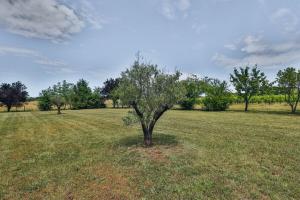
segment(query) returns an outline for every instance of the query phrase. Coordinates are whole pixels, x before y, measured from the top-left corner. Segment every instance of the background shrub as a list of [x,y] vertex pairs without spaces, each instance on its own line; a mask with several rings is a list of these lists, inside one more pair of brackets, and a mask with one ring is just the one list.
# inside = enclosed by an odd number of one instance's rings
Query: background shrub
[[220,80],[216,79],[211,79],[209,82],[207,87],[206,88],[205,95],[206,93],[205,99],[204,97],[202,101],[203,103],[203,109],[209,111],[222,111],[226,110],[229,106],[231,102],[230,94],[227,83],[225,81],[221,82]]

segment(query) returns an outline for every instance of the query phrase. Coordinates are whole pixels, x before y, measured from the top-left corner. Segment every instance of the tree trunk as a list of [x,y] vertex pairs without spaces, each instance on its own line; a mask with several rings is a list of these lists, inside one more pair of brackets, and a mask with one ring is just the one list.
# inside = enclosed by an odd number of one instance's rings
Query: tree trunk
[[245,100],[245,112],[249,111],[248,110],[249,101],[247,100]]
[[153,145],[152,140],[152,132],[149,130],[147,128],[145,132],[144,130],[144,145],[147,147],[149,147]]
[[291,106],[292,108],[292,114],[295,114],[297,109],[297,105]]
[[7,112],[10,112],[11,108],[11,105],[7,105]]
[[152,146],[153,145],[152,140],[152,133],[155,125],[158,120],[163,114],[163,113],[169,109],[169,106],[167,105],[162,106],[160,110],[155,111],[152,121],[148,124],[145,123],[143,118],[143,113],[139,110],[137,105],[136,102],[132,102],[131,104],[139,118],[141,123],[142,128],[144,135],[144,143],[146,147]]
[[59,105],[57,108],[57,111],[58,109],[57,114],[61,114],[61,107]]
[[293,114],[295,114],[297,109],[298,103],[300,99],[300,94],[299,92],[297,100],[292,111]]

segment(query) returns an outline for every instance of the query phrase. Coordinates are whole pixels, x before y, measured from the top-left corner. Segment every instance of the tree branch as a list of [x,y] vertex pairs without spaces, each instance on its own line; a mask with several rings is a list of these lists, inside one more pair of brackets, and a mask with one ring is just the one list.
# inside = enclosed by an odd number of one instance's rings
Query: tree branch
[[163,114],[163,113],[169,109],[169,106],[168,105],[164,105],[160,111],[160,109],[155,112],[152,120],[150,124],[149,125],[149,129],[151,133],[155,125],[158,120]]

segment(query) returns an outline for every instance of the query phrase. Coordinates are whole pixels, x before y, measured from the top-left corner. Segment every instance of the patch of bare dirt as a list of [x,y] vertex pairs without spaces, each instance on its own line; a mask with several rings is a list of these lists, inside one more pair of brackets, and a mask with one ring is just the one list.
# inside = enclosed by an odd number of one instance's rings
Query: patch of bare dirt
[[151,160],[155,162],[168,164],[170,162],[170,158],[169,160],[170,155],[175,154],[181,153],[183,150],[182,146],[175,146],[159,145],[148,148],[142,147],[135,147],[129,148],[130,151],[134,151],[139,153],[141,156]]
[[93,179],[81,184],[83,184],[79,191],[75,191],[74,196],[73,194],[73,199],[103,199],[107,200],[112,199],[116,200],[135,199],[139,199],[138,197],[140,196],[137,190],[132,183],[130,183],[128,179],[117,169],[110,165],[101,165],[103,166],[92,167],[88,169],[89,173],[94,177]]

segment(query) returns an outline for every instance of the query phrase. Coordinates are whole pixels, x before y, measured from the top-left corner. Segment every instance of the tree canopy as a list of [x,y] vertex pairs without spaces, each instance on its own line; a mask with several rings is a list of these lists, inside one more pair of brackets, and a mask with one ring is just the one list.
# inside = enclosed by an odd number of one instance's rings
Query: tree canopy
[[203,87],[203,81],[199,79],[196,75],[192,75],[181,81],[182,84],[185,89],[185,93],[186,92],[184,97],[179,103],[182,108],[188,110],[193,109],[195,104],[196,104],[200,94],[204,92]]
[[300,98],[300,70],[297,71],[295,68],[290,67],[283,70],[280,70],[277,75],[277,79],[278,85],[281,91],[285,96],[285,101],[288,103],[291,108],[292,113],[295,113],[297,109],[297,106],[299,102]]
[[235,67],[233,74],[230,74],[230,80],[235,88],[236,92],[240,96],[244,99],[245,107],[245,111],[248,111],[248,107],[250,99],[255,95],[256,95],[263,92],[268,86],[268,82],[264,73],[260,71],[257,67],[257,65],[256,65],[250,69],[249,65],[244,68],[239,68],[239,70]]
[[90,87],[89,88],[88,83],[86,80],[82,79],[80,79],[74,86],[73,91],[74,89],[73,98],[72,96],[73,104],[73,108],[76,109],[87,109],[88,107],[88,97],[92,95],[92,91]]
[[0,102],[2,102],[2,104],[6,105],[8,113],[10,111],[12,106],[17,106],[25,102],[27,97],[28,97],[28,92],[25,90],[27,89],[25,85],[18,81],[11,84],[7,83],[5,83],[1,84],[0,89]]
[[50,88],[41,91],[38,98],[38,106],[39,110],[43,111],[47,111],[51,110],[52,103],[51,100],[51,88],[49,87]]
[[221,81],[217,79],[206,79],[208,80],[205,89],[205,95],[206,95],[203,101],[204,107],[205,110],[210,111],[223,111],[227,109],[228,108],[231,101],[230,96],[230,92],[228,88],[228,85],[226,81]]
[[101,95],[107,99],[111,99],[113,102],[113,106],[115,109],[117,102],[118,98],[119,99],[118,95],[114,92],[118,86],[120,81],[120,79],[118,78],[109,78],[111,79],[107,79],[103,84],[105,85],[101,88]]
[[93,91],[88,85],[88,82],[82,79],[80,79],[75,85],[71,83],[65,82],[67,81],[59,82],[45,90],[40,93],[39,102],[39,109],[44,111],[51,109],[53,105],[57,107],[59,114],[62,107],[63,106],[69,105],[69,108],[74,109],[102,108],[105,107],[104,100],[101,95],[101,89],[96,87]]

